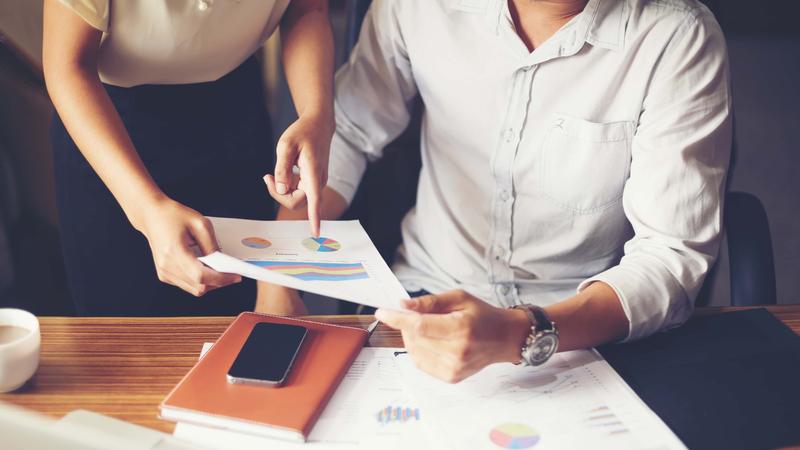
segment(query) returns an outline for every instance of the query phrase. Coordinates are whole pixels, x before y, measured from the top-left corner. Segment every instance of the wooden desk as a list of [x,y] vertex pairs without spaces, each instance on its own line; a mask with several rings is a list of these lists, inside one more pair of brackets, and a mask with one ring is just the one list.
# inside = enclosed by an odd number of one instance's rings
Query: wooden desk
[[[19,391],[11,394],[0,394],[0,400],[17,404],[58,418],[75,408],[87,409],[171,433],[175,424],[157,419],[158,405],[170,390],[197,361],[202,343],[215,341],[233,319],[228,317],[168,318],[88,318],[40,317],[42,337],[41,363],[35,378]],[[800,304],[767,308],[800,335]],[[373,346],[403,346],[398,332],[380,325],[369,342]],[[315,320],[365,327],[371,322],[372,316],[316,316]],[[741,308],[704,308],[698,310],[697,315],[717,314]]]

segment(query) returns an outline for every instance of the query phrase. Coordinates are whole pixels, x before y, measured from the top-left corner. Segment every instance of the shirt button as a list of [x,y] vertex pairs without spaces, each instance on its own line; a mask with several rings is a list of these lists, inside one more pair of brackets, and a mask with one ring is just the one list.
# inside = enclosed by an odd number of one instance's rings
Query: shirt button
[[509,193],[505,190],[501,190],[499,195],[502,202],[503,201],[508,201],[510,197]]
[[507,285],[501,285],[500,287],[500,291],[502,295],[507,295],[510,291],[510,287]]
[[199,0],[197,6],[198,10],[201,11],[206,11],[209,7],[210,5],[208,0]]
[[509,128],[505,133],[505,140],[508,144],[509,143],[513,140],[514,135],[514,131],[513,128]]
[[495,258],[496,260],[500,260],[504,258],[505,254],[505,250],[502,247],[498,246],[496,247],[495,248]]

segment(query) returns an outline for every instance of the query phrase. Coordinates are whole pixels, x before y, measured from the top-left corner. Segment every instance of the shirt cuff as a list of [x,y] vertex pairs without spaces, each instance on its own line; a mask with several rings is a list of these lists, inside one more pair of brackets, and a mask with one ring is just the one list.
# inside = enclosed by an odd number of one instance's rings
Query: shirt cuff
[[358,186],[366,168],[367,162],[367,156],[350,143],[337,131],[334,135],[331,144],[329,162],[328,179],[327,186],[339,193],[349,205],[355,196]]
[[629,342],[643,338],[669,327],[680,325],[688,318],[692,310],[690,306],[686,308],[685,294],[678,282],[670,277],[658,277],[658,283],[647,275],[646,271],[629,267],[618,265],[607,270],[580,283],[576,292],[581,292],[594,282],[604,282],[614,290],[620,302],[629,323],[628,335],[622,342]]

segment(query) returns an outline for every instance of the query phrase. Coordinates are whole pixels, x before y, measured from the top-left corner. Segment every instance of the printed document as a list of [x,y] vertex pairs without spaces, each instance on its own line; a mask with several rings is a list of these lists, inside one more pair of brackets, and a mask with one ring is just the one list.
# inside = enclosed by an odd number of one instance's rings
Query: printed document
[[408,298],[408,294],[387,265],[358,221],[321,221],[321,237],[310,237],[308,221],[262,221],[209,217],[213,224],[221,250],[198,259],[217,271],[238,274],[247,277],[309,292],[375,307],[402,309],[401,300]]
[[397,358],[407,390],[424,413],[429,439],[436,449],[573,449],[577,448],[606,449],[634,448],[639,449],[685,449],[684,445],[660,419],[636,395],[603,358],[595,350],[583,350],[557,354],[545,365],[537,368],[517,366],[509,363],[491,365],[475,375],[457,384],[446,384],[418,370],[406,354]]
[[[367,347],[362,349],[313,428],[307,444],[295,443],[184,423],[177,424],[173,436],[209,449],[260,450],[264,449],[287,450],[307,449],[311,450],[398,449],[412,448],[417,449],[427,449],[422,422],[426,420],[415,403],[406,396],[395,355],[404,349]],[[201,357],[213,344],[205,343]]]
[[[534,450],[583,448],[602,449],[636,448],[641,449],[685,449],[684,445],[660,419],[638,397],[595,350],[583,350],[556,354],[546,365],[536,368],[502,364],[492,365],[458,384],[447,384],[418,370],[403,349],[387,348],[363,348],[323,412],[305,445],[182,423],[177,425],[174,433],[176,437],[210,449],[344,450],[367,449],[530,449]],[[204,352],[212,345],[205,343]]]

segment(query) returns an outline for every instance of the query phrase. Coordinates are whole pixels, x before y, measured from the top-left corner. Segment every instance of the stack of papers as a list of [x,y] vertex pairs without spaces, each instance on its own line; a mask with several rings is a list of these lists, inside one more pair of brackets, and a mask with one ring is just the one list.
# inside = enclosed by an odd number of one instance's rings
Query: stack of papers
[[[500,364],[490,366],[459,384],[451,385],[432,378],[416,369],[403,348],[364,348],[361,352],[323,412],[305,445],[181,423],[176,426],[175,437],[208,449],[346,450],[355,449],[518,449],[625,448],[682,449],[686,448],[664,423],[645,405],[595,350],[584,350],[558,354],[545,366],[537,368]],[[212,345],[206,343],[203,352]]]

